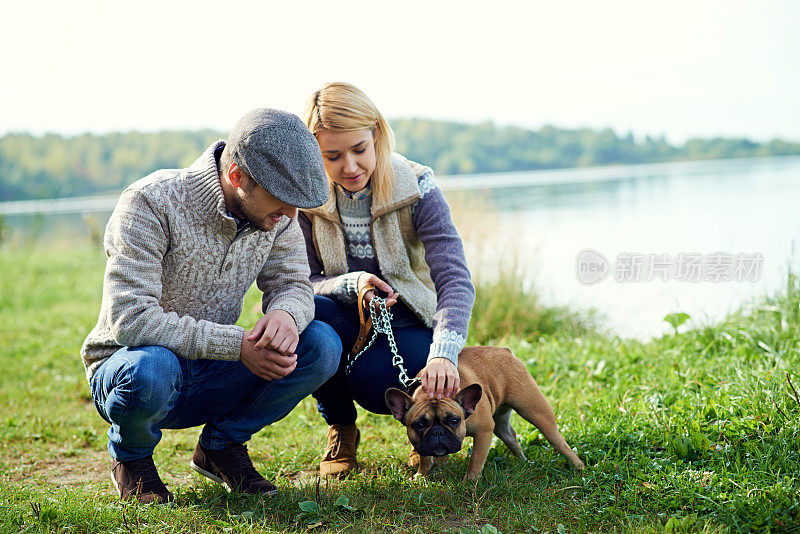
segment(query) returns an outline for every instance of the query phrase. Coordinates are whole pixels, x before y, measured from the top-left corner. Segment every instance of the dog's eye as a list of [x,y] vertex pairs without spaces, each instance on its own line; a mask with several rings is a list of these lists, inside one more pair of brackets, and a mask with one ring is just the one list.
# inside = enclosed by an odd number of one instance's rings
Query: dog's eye
[[453,425],[457,425],[459,424],[461,419],[460,418],[455,416],[451,416],[447,421],[448,424]]
[[427,423],[424,421],[418,421],[414,423],[413,422],[412,426],[415,430],[420,431],[424,430],[427,426]]

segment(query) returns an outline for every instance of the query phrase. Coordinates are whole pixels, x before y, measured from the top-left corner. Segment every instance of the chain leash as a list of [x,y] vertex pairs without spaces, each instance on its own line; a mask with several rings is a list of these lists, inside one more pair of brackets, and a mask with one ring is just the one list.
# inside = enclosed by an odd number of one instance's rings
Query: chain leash
[[421,380],[418,378],[410,378],[407,373],[402,356],[399,354],[391,325],[392,313],[386,305],[386,299],[374,295],[369,304],[369,310],[373,325],[373,332],[371,338],[360,352],[356,355],[348,354],[348,359],[345,371],[349,375],[352,367],[356,362],[373,344],[379,333],[386,334],[392,356],[392,365],[398,369],[400,383],[407,389]]

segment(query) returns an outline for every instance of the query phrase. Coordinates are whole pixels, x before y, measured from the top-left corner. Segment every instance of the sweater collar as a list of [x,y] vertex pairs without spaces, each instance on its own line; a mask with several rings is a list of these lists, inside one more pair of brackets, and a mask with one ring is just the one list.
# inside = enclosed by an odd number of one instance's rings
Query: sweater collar
[[209,213],[216,213],[226,216],[227,210],[222,189],[219,178],[218,162],[216,152],[225,146],[225,141],[219,140],[208,147],[191,165],[187,170],[188,180],[197,201],[196,209]]
[[363,200],[371,197],[371,185],[369,184],[362,189],[355,192],[351,192],[347,190],[339,184],[335,184],[334,186],[336,193],[342,195],[347,198],[358,201],[359,200]]

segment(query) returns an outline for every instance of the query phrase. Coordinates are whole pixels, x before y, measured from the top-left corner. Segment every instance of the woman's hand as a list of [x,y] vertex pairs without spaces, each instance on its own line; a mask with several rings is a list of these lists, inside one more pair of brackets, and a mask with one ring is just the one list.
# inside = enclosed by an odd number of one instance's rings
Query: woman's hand
[[460,382],[460,377],[456,366],[449,360],[441,357],[432,359],[421,371],[421,386],[430,398],[452,397],[459,390]]
[[[371,285],[387,294],[386,301],[387,308],[390,307],[396,303],[399,296],[399,294],[393,291],[389,284],[379,278],[375,275],[370,273],[364,273],[358,277],[357,290],[359,294],[364,287]],[[368,291],[365,296],[365,303],[368,304],[372,299],[374,295],[374,291]]]

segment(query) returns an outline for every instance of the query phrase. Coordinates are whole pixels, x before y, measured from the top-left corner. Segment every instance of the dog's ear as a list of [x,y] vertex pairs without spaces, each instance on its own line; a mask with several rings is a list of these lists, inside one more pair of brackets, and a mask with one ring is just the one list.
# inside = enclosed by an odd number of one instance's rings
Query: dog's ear
[[389,388],[385,394],[385,400],[388,407],[391,411],[393,416],[399,421],[403,423],[407,412],[414,403],[413,399],[404,392],[396,388]]
[[469,417],[474,411],[482,395],[482,389],[480,385],[476,383],[460,390],[453,398],[457,403],[461,405],[465,412],[465,417]]

